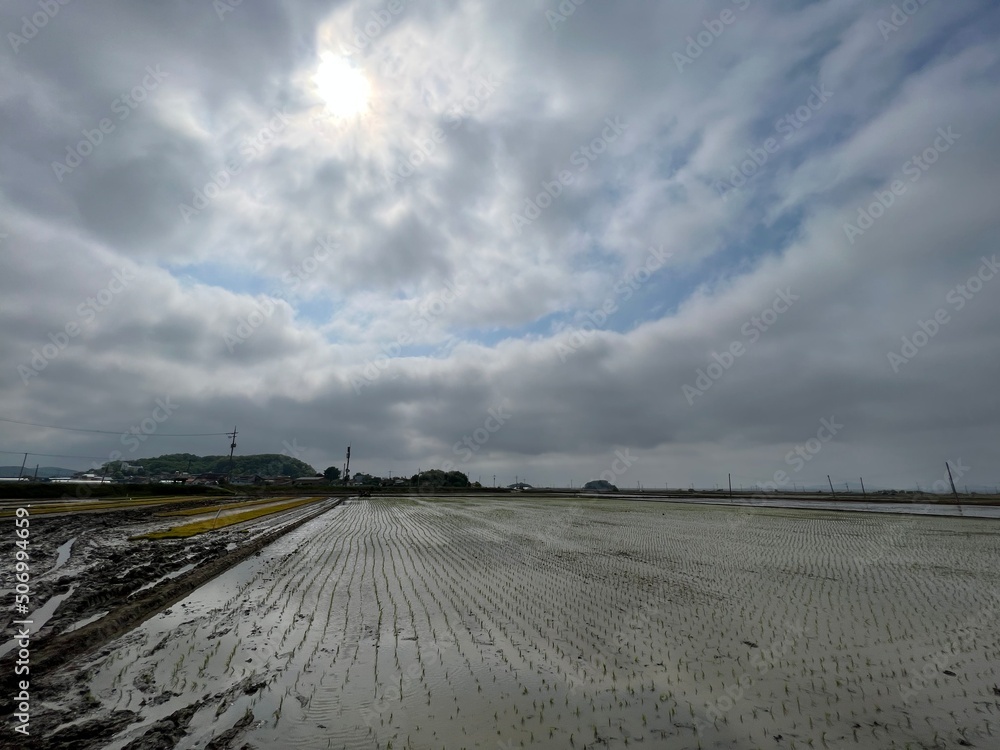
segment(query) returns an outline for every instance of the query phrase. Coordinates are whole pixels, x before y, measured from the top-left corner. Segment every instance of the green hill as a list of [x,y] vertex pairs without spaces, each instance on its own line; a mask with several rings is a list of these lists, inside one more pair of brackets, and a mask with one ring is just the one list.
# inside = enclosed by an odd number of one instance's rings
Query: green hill
[[[150,458],[133,459],[127,463],[134,467],[141,466],[145,475],[170,474],[177,472],[188,472],[192,474],[213,473],[224,474],[229,472],[229,456],[200,456],[184,453],[166,455]],[[258,454],[233,457],[233,475],[284,476],[294,478],[316,475],[317,471],[309,465],[295,458],[281,454]],[[106,464],[110,473],[120,470],[122,462],[118,461]],[[124,473],[132,473],[126,469]]]

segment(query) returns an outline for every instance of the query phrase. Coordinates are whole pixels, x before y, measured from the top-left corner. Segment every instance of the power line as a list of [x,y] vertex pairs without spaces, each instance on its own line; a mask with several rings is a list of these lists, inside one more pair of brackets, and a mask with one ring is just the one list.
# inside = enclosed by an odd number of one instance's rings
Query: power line
[[[28,455],[46,457],[69,458],[89,459],[98,460],[107,460],[109,456],[87,456],[64,454],[55,454],[39,453],[28,451]],[[0,450],[0,454],[21,455],[25,453],[25,451],[8,451]]]
[[[0,422],[5,422],[48,429],[100,434],[121,435],[127,433],[127,430],[112,431],[58,426],[44,425],[6,418],[0,418]],[[192,433],[188,434],[166,433],[154,432],[156,433],[144,433],[145,437],[196,437],[219,436],[227,436],[231,433]]]

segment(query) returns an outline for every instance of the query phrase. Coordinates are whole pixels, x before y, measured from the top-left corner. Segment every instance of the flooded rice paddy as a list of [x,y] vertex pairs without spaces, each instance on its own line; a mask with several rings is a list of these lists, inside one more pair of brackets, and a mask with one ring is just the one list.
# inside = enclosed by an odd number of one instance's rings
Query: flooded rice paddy
[[219,747],[402,748],[872,748],[991,747],[1000,743],[1000,528],[995,521],[629,502],[617,500],[375,499],[347,503],[301,527],[115,642],[90,670],[90,689],[104,713],[133,710],[140,717],[107,746],[122,749],[172,715],[179,748],[203,747],[215,737]]

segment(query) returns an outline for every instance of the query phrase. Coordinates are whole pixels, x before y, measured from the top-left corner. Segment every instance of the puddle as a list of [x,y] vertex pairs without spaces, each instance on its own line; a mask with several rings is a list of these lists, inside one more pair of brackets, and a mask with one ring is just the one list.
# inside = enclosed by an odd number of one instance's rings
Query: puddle
[[108,614],[108,610],[100,612],[77,622],[67,627],[63,632],[66,633],[72,632],[100,619]]
[[[41,606],[37,608],[29,615],[24,619],[32,621],[31,628],[31,635],[34,636],[47,622],[55,612],[58,606],[65,600],[72,595],[76,588],[75,584],[65,593],[52,597]],[[18,643],[12,638],[0,647],[0,658],[16,648]]]
[[151,588],[163,582],[180,576],[196,567],[198,563],[190,563],[176,570],[171,572],[154,581],[145,584],[134,592],[135,593]]
[[58,548],[57,553],[57,558],[55,564],[46,574],[50,574],[62,567],[70,558],[72,548],[78,537],[73,537]]

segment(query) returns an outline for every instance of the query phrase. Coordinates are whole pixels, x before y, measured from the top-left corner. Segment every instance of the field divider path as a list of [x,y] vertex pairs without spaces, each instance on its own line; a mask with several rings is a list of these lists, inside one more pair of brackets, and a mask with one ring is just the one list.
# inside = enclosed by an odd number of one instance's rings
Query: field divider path
[[77,514],[139,508],[145,508],[206,500],[219,496],[197,495],[192,496],[168,495],[130,499],[124,498],[110,498],[87,501],[65,502],[49,502],[34,500],[17,500],[0,510],[0,518],[7,518],[16,516],[16,508],[30,502],[33,516],[57,514]]
[[[133,629],[159,612],[187,596],[192,591],[276,541],[283,536],[342,504],[345,500],[339,497],[333,503],[280,528],[262,535],[245,545],[220,556],[202,566],[152,589],[135,600],[122,605],[97,621],[72,632],[61,634],[53,638],[32,654],[32,672],[43,677],[72,659],[94,651],[109,641]],[[13,657],[0,662],[1,668],[13,670]]]
[[288,498],[276,497],[266,498],[217,504],[203,507],[191,508],[162,512],[154,514],[160,518],[194,516],[222,511],[239,510],[271,504],[277,504],[283,502],[287,502]]
[[185,538],[206,532],[224,528],[244,522],[276,514],[321,501],[321,498],[311,497],[267,506],[254,508],[230,515],[197,521],[169,528],[165,530],[149,532],[135,537],[137,539],[148,539]]

